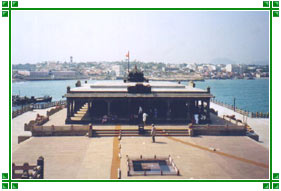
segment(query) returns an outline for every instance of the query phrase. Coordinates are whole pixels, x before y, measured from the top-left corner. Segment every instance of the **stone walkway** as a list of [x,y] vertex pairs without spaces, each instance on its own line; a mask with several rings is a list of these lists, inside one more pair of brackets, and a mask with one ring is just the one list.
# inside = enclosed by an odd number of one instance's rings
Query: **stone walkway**
[[246,119],[242,115],[222,106],[215,104],[211,102],[210,107],[217,111],[218,111],[218,115],[222,117],[224,115],[235,115],[236,118],[241,120],[241,121],[245,120],[247,120],[247,122],[250,126],[255,132],[255,133],[259,135],[259,143],[267,148],[269,148],[269,119],[267,118],[249,118],[249,117]]
[[50,110],[52,108],[47,108],[49,109],[44,109],[29,111],[12,119],[12,150],[16,149],[18,145],[18,136],[22,135],[31,136],[31,132],[27,131],[24,131],[24,125],[25,123],[29,123],[29,121],[34,120],[36,120],[35,119],[37,115],[38,114],[46,116],[46,112]]

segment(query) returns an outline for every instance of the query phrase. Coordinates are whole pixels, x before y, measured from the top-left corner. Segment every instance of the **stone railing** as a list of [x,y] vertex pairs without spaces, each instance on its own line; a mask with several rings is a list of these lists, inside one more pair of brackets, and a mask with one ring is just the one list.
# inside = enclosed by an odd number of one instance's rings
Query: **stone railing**
[[244,123],[240,120],[235,118],[235,115],[230,116],[226,115],[223,115],[223,119],[232,123],[240,126],[244,126],[246,124]]
[[37,115],[37,116],[35,120],[31,120],[29,123],[25,123],[24,125],[24,129],[25,131],[29,131],[35,126],[40,126],[47,122],[48,120],[49,122],[49,117],[42,116],[38,114]]
[[[12,178],[15,179],[43,179],[44,177],[44,159],[43,157],[39,157],[36,165],[29,165],[28,163],[24,163],[21,167],[21,165],[16,165],[14,162],[12,165]],[[20,171],[22,172],[17,172]]]
[[269,118],[269,113],[267,112],[268,113],[256,112],[252,112],[237,108],[236,106],[234,109],[234,106],[217,100],[213,99],[212,98],[211,102],[229,109],[235,111],[235,112],[248,117],[253,118]]
[[53,107],[55,106],[66,105],[66,101],[64,100],[60,100],[62,101],[47,102],[49,103],[39,104],[33,104],[33,109],[43,109]]
[[34,109],[44,109],[56,106],[64,106],[66,105],[66,101],[64,100],[60,100],[62,101],[57,101],[41,104],[31,104],[23,106],[23,107],[12,112],[12,118],[14,118],[26,112],[31,111]]
[[224,135],[238,136],[242,136],[246,135],[246,128],[244,124],[243,126],[237,125],[227,125],[229,124],[223,125],[208,125],[210,124],[204,125],[195,125],[193,124],[188,126],[189,134],[190,136],[207,135],[219,136]]
[[63,109],[64,107],[64,105],[60,105],[56,106],[56,107],[51,109],[51,110],[46,112],[47,117],[48,117]]
[[23,106],[23,107],[12,112],[12,118],[14,118],[26,112],[34,110],[32,109],[34,108],[30,105],[26,105],[28,106]]
[[32,132],[32,136],[85,136],[89,131],[89,126],[72,126],[74,125],[66,126],[57,126],[51,125],[53,126],[34,126],[29,130]]
[[223,119],[228,121],[237,125],[244,125],[246,129],[246,135],[253,139],[257,141],[259,141],[259,135],[257,135],[254,131],[247,123],[243,123],[241,120],[237,119],[236,119],[234,115],[233,116],[223,115]]

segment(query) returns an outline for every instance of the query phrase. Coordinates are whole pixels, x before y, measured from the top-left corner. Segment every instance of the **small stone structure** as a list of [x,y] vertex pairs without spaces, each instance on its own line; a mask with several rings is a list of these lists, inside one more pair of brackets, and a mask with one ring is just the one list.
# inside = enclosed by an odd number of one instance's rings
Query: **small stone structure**
[[35,120],[31,120],[28,124],[26,122],[24,125],[24,129],[25,131],[29,131],[35,126],[40,126],[47,122],[48,120],[49,122],[49,117],[46,117],[42,115],[37,114],[36,118]]
[[47,116],[48,117],[54,114],[64,108],[64,105],[60,105],[56,106],[55,108],[52,108],[49,112],[48,110],[46,114]]
[[[44,158],[41,156],[40,156],[37,161],[37,164],[35,165],[29,165],[28,163],[24,163],[21,167],[21,165],[16,165],[14,162],[12,165],[12,178],[15,179],[44,179]],[[15,171],[22,171],[21,173],[17,172]]]
[[141,176],[162,175],[160,176],[167,175],[174,175],[179,176],[180,174],[179,170],[172,159],[171,156],[165,157],[157,157],[155,154],[154,157],[143,157],[141,154],[140,157],[130,158],[129,158],[127,154],[127,165],[128,169],[127,174],[129,176]]

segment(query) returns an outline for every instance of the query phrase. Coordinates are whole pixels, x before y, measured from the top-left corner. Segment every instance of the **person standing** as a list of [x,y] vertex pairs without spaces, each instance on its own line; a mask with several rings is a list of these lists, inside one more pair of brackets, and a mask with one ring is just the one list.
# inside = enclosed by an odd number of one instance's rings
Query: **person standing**
[[141,123],[141,120],[143,112],[141,105],[140,107],[139,105],[138,116],[139,123]]
[[155,143],[156,129],[153,123],[152,125],[151,134],[153,143]]
[[199,114],[194,114],[195,123],[198,124],[199,124]]
[[147,115],[144,111],[143,116],[143,124],[145,127],[146,123],[146,122],[148,114]]

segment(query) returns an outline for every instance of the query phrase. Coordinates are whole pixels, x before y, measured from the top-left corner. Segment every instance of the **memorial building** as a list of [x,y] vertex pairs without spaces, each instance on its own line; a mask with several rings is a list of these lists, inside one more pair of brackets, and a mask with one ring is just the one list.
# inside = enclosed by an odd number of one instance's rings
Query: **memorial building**
[[67,113],[66,124],[86,124],[90,123],[97,124],[105,123],[114,124],[139,124],[140,113],[148,113],[148,123],[171,123],[171,124],[196,122],[201,124],[210,123],[210,100],[213,96],[210,92],[210,87],[206,90],[198,89],[192,81],[187,85],[175,82],[151,81],[145,78],[143,73],[135,67],[123,81],[97,81],[92,84],[77,82],[74,88],[67,87],[67,92],[65,96],[67,100]]

